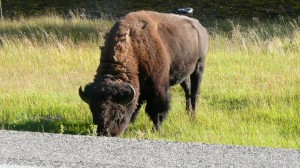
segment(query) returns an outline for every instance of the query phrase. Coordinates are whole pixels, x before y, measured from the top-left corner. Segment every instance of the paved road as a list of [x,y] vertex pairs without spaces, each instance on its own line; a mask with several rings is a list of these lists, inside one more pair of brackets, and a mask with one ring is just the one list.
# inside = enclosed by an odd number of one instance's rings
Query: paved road
[[198,143],[180,143],[161,141],[137,140],[112,138],[54,134],[10,131],[0,131],[0,167],[94,167],[183,167],[262,167],[285,167],[300,168],[300,150],[276,149],[268,148],[250,147],[202,144]]

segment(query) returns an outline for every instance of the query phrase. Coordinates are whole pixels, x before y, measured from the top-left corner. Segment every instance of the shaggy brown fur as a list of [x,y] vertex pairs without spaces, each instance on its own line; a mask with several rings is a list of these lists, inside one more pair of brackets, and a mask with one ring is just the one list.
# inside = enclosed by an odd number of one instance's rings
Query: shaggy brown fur
[[[164,14],[147,11],[140,11],[128,14],[114,25],[108,35],[101,53],[101,63],[98,69],[93,83],[86,87],[87,97],[92,100],[89,103],[94,118],[94,122],[98,125],[100,134],[106,131],[108,134],[117,136],[121,134],[127,126],[130,119],[134,121],[140,107],[143,102],[147,101],[146,111],[150,117],[154,124],[154,129],[159,130],[163,121],[167,115],[169,108],[170,101],[169,94],[169,87],[176,84],[181,84],[186,94],[186,100],[187,110],[192,111],[192,115],[195,116],[196,104],[205,63],[205,59],[208,48],[208,36],[206,31],[197,20],[183,16],[172,14]],[[137,94],[132,102],[126,105],[120,105],[111,98],[119,95],[128,95],[129,93],[121,94],[129,88],[123,83],[130,84],[134,88]],[[105,122],[109,118],[115,118],[119,120],[123,120],[122,126],[116,123],[110,123],[107,127]],[[121,115],[118,114],[118,108],[114,108],[113,112],[109,112],[112,107],[119,107]],[[102,98],[91,98],[95,95]],[[120,91],[112,92],[113,88]],[[107,101],[112,102],[107,106]],[[118,117],[123,115],[123,118]]]

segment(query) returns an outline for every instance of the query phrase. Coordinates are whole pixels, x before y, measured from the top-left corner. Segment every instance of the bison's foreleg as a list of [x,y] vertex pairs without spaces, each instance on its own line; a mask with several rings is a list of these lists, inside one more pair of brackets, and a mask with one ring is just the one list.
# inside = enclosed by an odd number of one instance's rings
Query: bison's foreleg
[[133,123],[135,122],[136,118],[138,115],[139,111],[142,106],[144,102],[144,98],[143,100],[140,96],[140,100],[139,98],[137,107],[131,117],[131,118],[130,122]]
[[159,94],[147,101],[146,110],[146,111],[150,118],[153,122],[154,126],[153,128],[155,131],[159,131],[161,127],[162,123],[166,117],[167,117],[170,106],[170,98],[168,90],[167,92],[163,93],[164,94]]

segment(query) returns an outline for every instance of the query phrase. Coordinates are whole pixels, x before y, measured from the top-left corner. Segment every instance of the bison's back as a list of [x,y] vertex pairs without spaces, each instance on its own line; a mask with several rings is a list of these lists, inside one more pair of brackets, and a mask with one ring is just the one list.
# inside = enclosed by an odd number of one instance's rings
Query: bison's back
[[170,85],[181,83],[186,78],[194,71],[197,62],[204,60],[207,52],[207,46],[208,36],[205,29],[198,21],[198,20],[183,16],[172,14],[164,14],[147,11],[132,12],[121,21],[121,25],[132,27],[131,28],[132,42],[136,41],[136,45],[140,54],[137,54],[138,56],[139,63],[144,66],[151,76],[159,75],[164,77],[168,76]]

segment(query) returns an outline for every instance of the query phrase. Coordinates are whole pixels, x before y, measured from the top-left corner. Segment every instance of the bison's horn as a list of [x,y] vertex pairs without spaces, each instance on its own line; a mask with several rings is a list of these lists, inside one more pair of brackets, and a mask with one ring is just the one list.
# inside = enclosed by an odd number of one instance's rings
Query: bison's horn
[[87,94],[82,90],[82,86],[80,86],[79,90],[79,94],[82,100],[85,102],[89,104],[89,100]]
[[134,100],[136,93],[135,89],[129,84],[128,85],[130,89],[130,93],[127,97],[127,98],[121,101],[118,102],[121,104],[122,104],[126,105],[130,103]]

